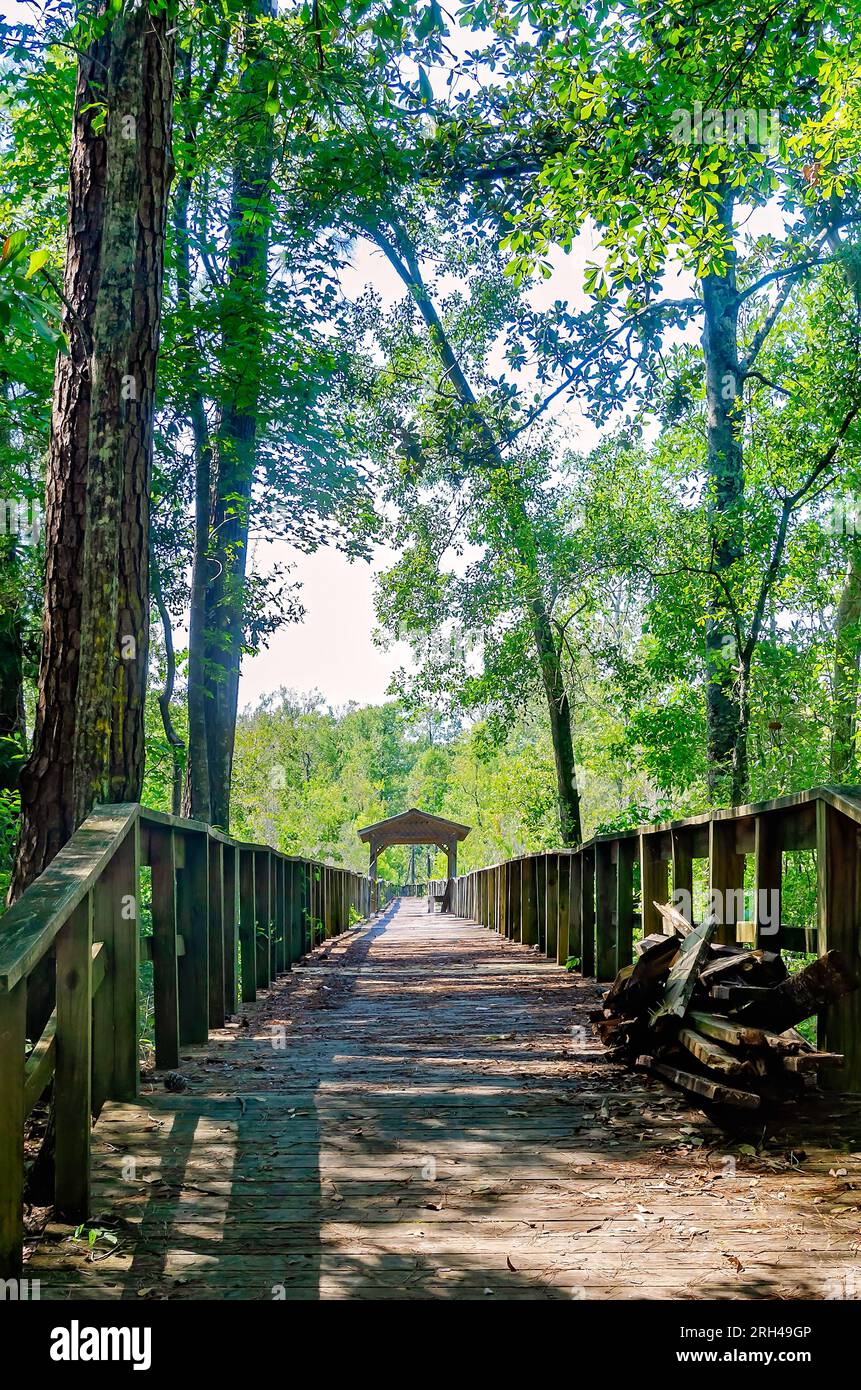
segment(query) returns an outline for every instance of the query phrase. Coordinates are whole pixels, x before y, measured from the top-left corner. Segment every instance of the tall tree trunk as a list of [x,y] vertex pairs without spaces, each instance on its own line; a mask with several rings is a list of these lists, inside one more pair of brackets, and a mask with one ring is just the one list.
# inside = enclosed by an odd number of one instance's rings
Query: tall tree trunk
[[229,829],[231,783],[240,669],[245,627],[245,585],[251,497],[255,469],[260,383],[265,366],[267,275],[271,214],[270,203],[273,154],[273,120],[266,110],[272,70],[263,50],[260,22],[275,15],[274,0],[247,0],[237,123],[243,131],[233,170],[226,288],[222,308],[222,416],[216,439],[211,551],[215,569],[206,592],[206,707],[209,784],[212,822]]
[[[70,354],[57,357],[46,492],[46,576],[43,639],[33,749],[21,779],[22,823],[11,895],[15,898],[52,859],[112,780],[111,755],[123,499],[134,496],[138,527],[123,538],[128,596],[147,574],[145,515],[139,508],[141,475],[126,489],[126,466],[132,458],[138,467],[151,445],[153,390],[152,376],[136,381],[135,370],[154,372],[160,284],[140,284],[139,234],[146,239],[164,220],[154,201],[166,190],[165,150],[139,135],[168,103],[166,93],[147,90],[145,52],[151,40],[159,54],[161,80],[169,79],[171,17],[162,9],[151,18],[146,0],[125,0],[103,31],[80,56],[71,149],[65,297]],[[143,264],[156,268],[148,251]],[[125,733],[116,746],[127,746]]]
[[539,598],[530,603],[533,632],[541,668],[542,678],[549,715],[556,773],[561,842],[566,846],[575,846],[582,841],[581,807],[574,752],[570,703],[565,684],[561,662],[550,619],[543,599]]
[[706,369],[708,509],[714,579],[708,605],[706,632],[706,692],[709,793],[713,799],[729,798],[736,805],[747,795],[747,763],[739,688],[739,655],[732,606],[725,587],[733,584],[732,570],[742,557],[744,480],[740,406],[742,385],[738,347],[738,306],[734,249],[732,243],[734,200],[729,190],[723,196],[720,216],[727,238],[727,264],[723,273],[704,276],[702,284],[704,311],[703,349]]
[[32,751],[21,776],[21,827],[11,895],[16,898],[58,852],[75,828],[72,783],[80,641],[85,502],[89,439],[91,328],[99,286],[105,185],[106,138],[98,119],[107,95],[105,76],[111,52],[111,32],[108,28],[79,58],[71,144],[63,322],[70,350],[57,356],[46,484],[45,533],[45,598],[42,645]]
[[[189,219],[193,182],[191,171],[186,170],[179,181],[174,206],[174,228],[177,246],[177,292],[178,306],[186,321],[184,360],[189,379],[187,385],[189,421],[194,445],[195,475],[194,499],[195,517],[191,585],[190,589],[187,702],[188,718],[188,748],[183,803],[184,814],[208,823],[212,821],[207,736],[205,663],[206,593],[210,561],[210,531],[212,446],[201,384],[199,358],[192,328],[192,279]],[[181,73],[180,96],[185,122],[185,145],[190,148],[196,136],[191,108],[191,57],[187,49],[180,52]]]
[[172,25],[164,11],[147,18],[143,46],[143,98],[136,119],[141,176],[137,218],[137,260],[132,316],[132,355],[126,370],[134,396],[129,402],[130,426],[126,438],[119,553],[118,615],[111,738],[109,796],[111,801],[136,801],[141,796],[145,762],[144,720],[149,647],[150,592],[149,577],[149,526],[155,398],[162,307],[166,221],[172,170],[173,71],[175,50]]
[[155,556],[151,556],[150,569],[153,597],[162,625],[165,650],[165,680],[158,701],[164,734],[171,753],[172,774],[171,785],[171,813],[180,816],[182,809],[183,767],[185,744],[173,725],[171,707],[175,685],[176,665],[172,626],[169,613],[163,596],[159,571]]
[[83,592],[73,778],[75,824],[81,823],[94,803],[103,798],[110,755],[119,571],[120,514],[125,484],[125,454],[131,440],[138,384],[129,374],[137,345],[131,309],[136,286],[137,214],[141,193],[141,174],[136,131],[130,135],[126,121],[136,123],[142,107],[144,31],[149,16],[143,3],[123,6],[114,22],[107,96],[106,129],[107,167],[99,293],[94,311],[90,371],[91,392],[82,579]]
[[547,704],[556,772],[560,834],[564,845],[577,845],[582,839],[581,807],[574,754],[571,706],[535,551],[534,532],[519,481],[513,476],[500,447],[481,410],[427,290],[414,249],[402,229],[392,223],[389,229],[396,243],[394,248],[376,223],[368,223],[364,228],[390,261],[408,289],[428,329],[431,344],[474,430],[477,448],[484,457],[484,467],[492,466],[489,483],[505,515],[510,543],[528,579],[523,601],[531,628]]
[[854,782],[859,774],[856,745],[859,692],[859,665],[861,661],[861,541],[851,537],[847,571],[835,618],[835,644],[832,698],[832,733],[830,753],[830,777],[836,782]]

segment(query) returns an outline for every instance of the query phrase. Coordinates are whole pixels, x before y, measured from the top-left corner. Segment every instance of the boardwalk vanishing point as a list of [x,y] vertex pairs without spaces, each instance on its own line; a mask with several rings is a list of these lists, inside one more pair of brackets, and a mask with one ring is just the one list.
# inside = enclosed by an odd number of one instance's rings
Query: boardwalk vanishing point
[[166,1090],[162,1073],[144,1077],[139,1102],[107,1101],[93,1132],[91,1218],[85,1231],[53,1223],[30,1251],[26,1269],[45,1299],[842,1299],[861,1296],[861,1100],[827,1095],[743,1134],[722,1133],[683,1096],[609,1061],[587,1022],[600,994],[594,982],[562,971],[529,947],[454,916],[428,916],[424,900],[402,899],[374,920],[323,944],[202,1045],[182,1048],[181,1090]]

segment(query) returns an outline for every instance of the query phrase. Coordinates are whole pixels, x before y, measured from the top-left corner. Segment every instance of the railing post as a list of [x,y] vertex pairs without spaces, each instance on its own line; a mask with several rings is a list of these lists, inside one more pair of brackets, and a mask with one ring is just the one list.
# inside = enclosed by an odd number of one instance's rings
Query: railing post
[[521,923],[522,909],[521,898],[522,861],[518,859],[511,863],[509,894],[509,938],[515,941],[520,941],[522,936]]
[[208,882],[209,886],[208,923],[209,965],[209,1028],[222,1028],[225,1021],[224,905],[223,848],[221,841],[208,837]]
[[306,873],[307,877],[306,892],[307,914],[308,924],[306,933],[307,949],[312,950],[316,944],[316,937],[318,914],[319,892],[318,867],[315,861],[308,860],[306,866]]
[[178,930],[183,939],[184,951],[179,960],[179,989],[180,1041],[184,1044],[207,1043],[209,1027],[209,875],[208,834],[196,831],[183,834],[184,866],[178,870]]
[[546,938],[545,953],[547,957],[555,961],[557,956],[559,929],[559,875],[560,869],[559,854],[551,853],[546,856],[546,895],[545,900]]
[[[781,819],[776,816],[758,815],[755,821],[754,841],[755,883],[753,918],[756,929],[756,947],[777,951],[780,944],[782,881],[782,854],[783,840]],[[771,910],[773,906],[777,909],[773,920]]]
[[291,944],[291,961],[296,962],[305,955],[304,934],[303,893],[304,889],[304,872],[301,863],[295,860],[289,860],[286,865],[287,877],[288,910]]
[[571,891],[572,867],[575,856],[571,853],[558,856],[558,922],[556,956],[557,965],[565,965],[569,957],[569,941],[572,898]]
[[614,974],[632,961],[633,953],[633,868],[636,856],[637,844],[636,839],[632,836],[617,841],[616,884],[615,924],[614,936],[616,960]]
[[152,952],[155,1028],[155,1064],[158,1069],[173,1069],[179,1065],[179,1006],[175,845],[174,831],[152,825],[149,829],[149,852],[152,888]]
[[672,829],[671,834],[672,861],[672,887],[674,896],[684,894],[688,902],[692,901],[693,885],[693,867],[690,834],[681,829]]
[[253,851],[254,867],[255,893],[256,984],[258,989],[268,989],[271,977],[270,958],[271,939],[270,918],[270,891],[269,856],[268,851]]
[[318,929],[324,934],[325,930],[323,911],[323,868],[315,861],[311,861],[311,878],[310,891],[311,903],[311,919],[312,927],[310,944],[312,949],[318,944]]
[[[847,957],[855,974],[861,977],[861,954],[859,944],[859,826],[820,799],[817,804],[818,949],[820,954],[837,949]],[[861,1091],[861,990],[846,995],[824,1010],[819,1020],[817,1044],[820,1049],[842,1053],[845,1059],[842,1071],[822,1068],[821,1083],[827,1089],[856,1093]]]
[[241,973],[241,998],[243,1003],[251,1003],[256,1000],[257,982],[256,903],[254,860],[254,851],[249,849],[239,849],[240,896],[240,924],[239,928]]
[[582,960],[581,972],[585,976],[592,976],[595,972],[595,846],[583,850],[581,854],[580,901]]
[[540,952],[545,953],[547,938],[547,856],[544,852],[535,856],[536,898],[537,939]]
[[238,851],[235,846],[225,844],[222,848],[223,886],[223,922],[224,1000],[225,1018],[236,1013],[238,1005],[237,976],[237,955],[238,899],[239,879],[237,865]]
[[133,1099],[138,1095],[140,1068],[139,1010],[138,1006],[140,955],[140,827],[135,823],[95,884],[93,890],[93,939],[104,943],[105,975],[93,1001],[93,1064],[92,1095],[93,1111],[97,1114],[106,1098]]
[[736,824],[734,820],[712,819],[709,826],[709,889],[714,903],[716,894],[720,907],[720,920],[714,938],[720,944],[736,944],[736,923],[738,919],[736,895],[744,887],[744,856],[737,853],[735,848]]
[[15,1278],[20,1275],[22,1263],[24,1159],[24,1078],[26,1023],[26,981],[22,980],[9,991],[0,989],[0,1075],[4,1079],[0,1088],[0,1278]]
[[657,836],[641,833],[639,839],[639,850],[641,897],[641,917],[643,936],[663,933],[662,919],[654,905],[655,901],[666,904],[669,898],[669,862],[659,857],[660,844]]
[[599,841],[595,846],[596,958],[596,978],[599,982],[612,981],[616,975],[615,906],[615,866],[612,861],[612,841]]
[[280,854],[274,857],[276,875],[277,890],[276,905],[276,924],[278,947],[278,968],[283,972],[291,971],[293,956],[288,907],[287,884],[288,886],[287,862]]
[[510,861],[502,864],[500,868],[500,915],[499,928],[501,936],[507,939],[509,932],[509,924],[508,913],[509,897]]
[[536,862],[534,856],[527,856],[521,860],[521,942],[530,946],[538,943],[538,924],[536,908]]
[[55,1123],[55,1204],[58,1215],[71,1221],[84,1221],[89,1215],[90,1164],[90,1140],[92,1121],[92,981],[93,897],[88,893],[58,933],[56,963],[57,1016],[54,1097]]

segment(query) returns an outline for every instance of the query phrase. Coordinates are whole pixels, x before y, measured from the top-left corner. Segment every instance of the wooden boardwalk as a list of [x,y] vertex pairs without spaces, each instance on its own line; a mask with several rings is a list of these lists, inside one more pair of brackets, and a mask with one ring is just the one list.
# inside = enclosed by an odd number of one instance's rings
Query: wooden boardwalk
[[331,941],[203,1046],[184,1050],[186,1089],[173,1095],[154,1077],[137,1104],[108,1103],[94,1131],[92,1228],[103,1232],[92,1247],[68,1228],[51,1226],[31,1253],[27,1273],[41,1282],[41,1298],[302,1299],[861,1298],[861,1104],[824,1099],[808,1115],[792,1114],[744,1136],[725,1136],[681,1097],[608,1061],[587,1024],[597,987],[542,960],[535,951],[460,919],[427,916],[424,903],[409,900],[373,924]]

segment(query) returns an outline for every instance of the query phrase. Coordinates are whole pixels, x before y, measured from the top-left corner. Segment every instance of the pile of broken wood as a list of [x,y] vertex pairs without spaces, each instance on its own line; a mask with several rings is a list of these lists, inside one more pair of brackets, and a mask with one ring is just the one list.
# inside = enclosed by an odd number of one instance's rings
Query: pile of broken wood
[[798,1024],[859,985],[846,957],[833,950],[791,976],[778,952],[715,943],[716,923],[692,924],[671,905],[656,904],[667,934],[649,936],[635,944],[636,961],[619,972],[594,1019],[599,1035],[614,1057],[624,1058],[707,1102],[751,1109],[816,1085],[819,1066],[841,1066],[842,1055],[816,1051],[795,1028]]

